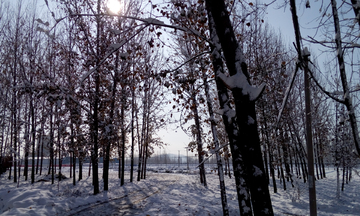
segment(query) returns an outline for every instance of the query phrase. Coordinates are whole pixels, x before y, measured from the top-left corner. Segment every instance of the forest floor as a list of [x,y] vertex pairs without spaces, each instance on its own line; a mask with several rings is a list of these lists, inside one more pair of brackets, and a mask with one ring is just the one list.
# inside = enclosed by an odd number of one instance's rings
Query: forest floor
[[[25,181],[22,176],[19,185],[7,179],[8,172],[0,176],[0,215],[111,215],[222,215],[218,176],[208,169],[207,176],[208,187],[206,188],[200,184],[198,175],[179,172],[175,167],[165,169],[173,173],[154,172],[156,169],[147,172],[147,179],[137,182],[129,183],[129,172],[125,173],[126,180],[124,186],[120,186],[120,181],[117,177],[117,171],[110,172],[109,188],[108,192],[103,191],[103,181],[100,179],[100,194],[93,196],[92,177],[88,177],[84,171],[85,178],[73,186],[72,179],[65,179],[52,185],[49,176],[36,176],[36,183],[32,185],[30,181]],[[350,215],[360,215],[360,177],[354,171],[352,180],[346,186],[338,199],[336,195],[337,188],[336,171],[332,168],[326,168],[327,178],[316,181],[318,215],[331,216]],[[307,183],[303,183],[302,179],[294,179],[294,188],[289,181],[285,192],[277,179],[278,193],[273,193],[273,186],[270,185],[271,198],[275,215],[309,215]],[[229,206],[230,215],[239,215],[234,179],[226,177],[227,198]],[[63,173],[68,176],[69,168],[64,168]]]

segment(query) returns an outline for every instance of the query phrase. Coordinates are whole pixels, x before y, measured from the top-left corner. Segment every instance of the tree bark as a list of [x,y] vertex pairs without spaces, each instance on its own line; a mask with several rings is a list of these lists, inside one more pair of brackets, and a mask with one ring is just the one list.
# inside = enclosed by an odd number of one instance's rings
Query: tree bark
[[350,94],[347,78],[345,68],[345,64],[343,54],[340,26],[337,8],[336,5],[336,0],[331,0],[332,9],[334,21],[335,37],[337,56],[340,74],[344,95],[344,103],[347,109],[351,127],[352,129],[352,133],[354,140],[355,147],[357,151],[358,156],[360,157],[360,140],[356,117]]
[[212,15],[213,14],[208,12],[210,33],[211,37],[212,45],[212,63],[214,68],[215,78],[218,94],[220,108],[223,112],[222,116],[225,127],[228,137],[230,145],[230,149],[232,154],[233,164],[233,168],[236,185],[240,215],[252,215],[249,187],[247,181],[245,181],[246,173],[246,167],[242,157],[240,155],[239,148],[234,148],[239,141],[237,124],[234,118],[230,118],[233,116],[234,111],[231,106],[230,102],[227,88],[220,78],[220,74],[224,72],[223,66],[223,62],[220,54],[221,50],[220,46],[215,46],[220,42],[216,31],[215,26]]
[[355,14],[355,18],[357,22],[359,25],[360,27],[360,4],[359,0],[351,0],[351,3]]
[[[96,34],[96,61],[95,82],[95,98],[93,108],[93,126],[91,127],[92,131],[91,131],[93,143],[93,147],[91,156],[92,162],[92,166],[93,172],[92,170],[93,177],[94,195],[98,194],[100,192],[99,188],[98,165],[98,134],[99,126],[98,113],[100,98],[99,99],[100,93],[100,76],[99,72],[100,60],[100,39],[101,23],[99,15],[96,19],[97,26],[96,29],[97,33]],[[97,0],[97,13],[100,14],[101,12],[101,0]]]
[[32,145],[32,162],[31,179],[31,183],[34,184],[35,178],[35,151],[36,145],[35,147],[36,139],[36,134],[35,129],[36,131],[35,116],[35,109],[33,104],[33,100],[34,100],[33,94],[31,94],[30,97],[30,103],[31,121],[31,129],[32,141],[31,139]]
[[135,109],[136,109],[135,104],[135,83],[134,74],[133,76],[133,81],[132,85],[134,86],[130,87],[133,89],[131,90],[132,94],[131,115],[131,151],[130,174],[130,182],[133,182],[134,158],[134,152],[135,138],[134,127]]
[[[256,95],[251,94],[255,92],[250,85],[249,76],[247,72],[247,68],[242,51],[236,39],[225,4],[223,0],[206,0],[207,11],[213,18],[216,30],[225,58],[227,67],[231,76],[238,79],[244,85],[239,87],[237,86],[231,89],[235,100],[236,112],[236,118],[238,126],[238,137],[241,137],[242,143],[236,143],[233,149],[241,152],[232,153],[234,160],[241,157],[247,168],[246,173],[245,181],[248,181],[251,193],[251,199],[252,205],[244,207],[244,213],[247,213],[252,207],[255,215],[273,215],[272,205],[264,168],[259,137],[257,129],[257,125],[255,109],[255,100],[260,96],[262,90],[256,89]],[[248,89],[251,89],[249,93]]]
[[200,182],[206,187],[207,185],[205,171],[204,162],[203,164],[204,157],[203,146],[201,134],[201,129],[198,112],[198,104],[197,104],[195,92],[193,92],[191,96],[192,102],[193,103],[191,107],[193,112],[194,116],[196,131],[197,153],[198,151],[198,161],[200,165],[199,168],[200,178]]
[[122,159],[121,174],[121,186],[124,185],[124,180],[125,162],[125,143],[126,137],[125,121],[125,113],[126,99],[125,90],[122,90],[122,99],[120,119],[121,123],[121,142],[122,146],[121,148],[122,154],[121,161]]
[[223,215],[225,216],[229,215],[229,213],[226,195],[226,191],[224,179],[223,164],[222,166],[221,156],[219,152],[220,148],[216,126],[215,118],[213,108],[211,101],[209,86],[206,76],[204,79],[204,83],[207,102],[208,110],[210,118],[211,124],[211,129],[213,137],[215,147],[215,151],[217,163],[219,180],[220,183],[221,199],[223,211]]
[[305,95],[306,117],[306,141],[307,145],[308,161],[308,181],[309,183],[310,213],[311,216],[317,216],[316,193],[315,179],[314,172],[314,155],[313,157],[314,152],[313,148],[312,131],[312,121],[311,114],[310,81],[310,75],[308,70],[307,61],[307,57],[303,57],[305,58],[305,69],[304,73],[305,85]]
[[141,177],[141,171],[142,157],[143,145],[142,138],[142,134],[141,132],[141,136],[140,138],[139,126],[138,117],[138,113],[136,110],[136,120],[137,126],[138,142],[139,155],[138,164],[138,170],[137,181],[140,181]]
[[109,136],[111,137],[108,141],[106,145],[106,149],[104,159],[104,165],[103,169],[104,177],[104,191],[108,191],[109,172],[110,152],[111,142],[112,144],[115,138],[115,129],[113,125],[114,111],[115,111],[116,91],[118,81],[118,77],[119,57],[119,52],[117,52],[115,62],[115,72],[113,82],[112,92],[110,110],[109,120],[110,128]]

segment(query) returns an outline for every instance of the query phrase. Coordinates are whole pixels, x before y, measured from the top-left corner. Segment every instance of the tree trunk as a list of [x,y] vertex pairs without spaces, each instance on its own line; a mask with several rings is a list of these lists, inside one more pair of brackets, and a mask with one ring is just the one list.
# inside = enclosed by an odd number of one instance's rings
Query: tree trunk
[[122,92],[122,99],[120,119],[121,123],[121,142],[122,146],[121,148],[122,152],[122,156],[121,158],[122,162],[121,173],[121,186],[124,185],[124,180],[125,162],[125,143],[126,137],[125,121],[125,115],[126,97],[124,89]]
[[88,175],[90,178],[92,165],[92,160],[90,160],[89,166]]
[[344,58],[343,56],[343,52],[341,36],[340,26],[337,8],[336,5],[336,0],[331,0],[332,9],[334,21],[335,35],[335,39],[337,54],[338,63],[339,67],[340,75],[341,80],[344,94],[344,103],[347,109],[351,127],[352,129],[352,133],[354,140],[355,147],[357,151],[358,156],[360,157],[360,141],[358,128],[354,109],[350,95],[350,93],[347,79],[346,75]]
[[[230,86],[235,100],[236,112],[236,118],[239,130],[238,133],[242,140],[241,144],[236,142],[236,148],[231,149],[241,151],[232,153],[234,160],[241,158],[245,164],[247,177],[245,175],[245,181],[252,182],[249,185],[251,193],[251,199],[252,205],[245,204],[244,212],[240,213],[248,214],[248,209],[253,208],[254,215],[273,215],[273,211],[264,168],[259,137],[257,129],[257,125],[255,109],[255,101],[260,95],[264,88],[255,88],[250,86],[248,73],[246,64],[244,60],[242,51],[236,39],[225,4],[224,0],[206,0],[206,5],[209,17],[213,17],[215,27],[225,58],[228,70],[233,79],[236,79],[240,86]],[[222,76],[225,82],[231,78],[226,79]],[[212,23],[212,18],[208,20]]]
[[[132,86],[132,103],[131,108],[132,106],[131,115],[131,152],[130,175],[130,182],[133,182],[133,175],[134,157],[134,149],[135,141],[134,126],[135,108],[136,110],[135,103],[135,86]],[[134,80],[135,82],[134,76],[133,78],[133,85],[135,85]]]
[[24,133],[25,139],[25,144],[24,151],[25,155],[24,160],[24,167],[23,174],[25,178],[25,181],[29,180],[28,179],[28,166],[29,158],[28,160],[29,155],[30,143],[29,137],[30,129],[30,112],[28,113],[25,112],[28,110],[28,103],[26,100],[25,104],[25,108],[24,119],[28,119],[26,120],[25,129],[25,135]]
[[280,174],[281,177],[280,184],[282,181],[283,185],[283,189],[285,190],[287,189],[286,186],[285,178],[284,173],[283,166],[283,162],[281,158],[282,158],[281,155],[280,147],[278,146],[276,147],[278,151],[279,162]]
[[211,124],[211,129],[213,137],[215,147],[215,151],[217,162],[218,172],[220,185],[221,197],[223,211],[223,215],[225,216],[229,215],[229,213],[226,195],[226,191],[224,179],[223,164],[222,166],[221,156],[219,152],[220,148],[217,131],[216,129],[216,125],[214,113],[209,90],[209,85],[207,80],[205,76],[204,81],[204,83],[207,102],[208,110],[210,116]]
[[43,165],[44,151],[44,141],[43,143],[44,137],[44,131],[43,124],[42,122],[41,136],[40,140],[41,144],[41,152],[40,167],[40,172],[39,174],[41,177]]
[[119,52],[117,52],[115,62],[115,72],[113,82],[112,93],[110,109],[109,122],[111,128],[109,134],[110,137],[112,138],[107,141],[104,159],[103,175],[104,179],[104,191],[108,191],[109,172],[110,152],[111,142],[112,144],[115,138],[115,129],[113,125],[113,122],[115,107],[117,82],[118,78],[118,74]]
[[32,94],[31,93],[30,99],[30,103],[31,121],[31,129],[32,141],[31,139],[32,145],[32,162],[31,179],[31,183],[34,184],[35,178],[35,152],[36,144],[35,146],[36,138],[36,132],[35,117],[35,113],[34,109],[33,102],[34,99]]
[[72,178],[73,162],[73,159],[72,152],[70,152],[70,178]]
[[[100,98],[99,100],[100,90],[100,76],[99,72],[100,60],[100,34],[101,28],[100,18],[99,15],[96,19],[97,26],[96,27],[97,34],[96,35],[96,68],[94,76],[95,76],[95,98],[93,108],[93,126],[91,127],[92,131],[91,131],[93,143],[93,147],[91,155],[92,163],[93,184],[94,188],[94,195],[98,194],[100,192],[99,187],[98,164],[98,141],[99,121],[98,116],[99,106]],[[97,0],[97,13],[100,14],[101,12],[101,0]]]
[[142,142],[142,138],[140,136],[139,128],[138,117],[138,113],[136,110],[136,120],[137,126],[138,142],[139,155],[138,164],[138,170],[137,181],[140,181],[141,177],[141,170],[142,156],[143,146]]
[[245,172],[246,168],[243,159],[240,155],[239,149],[234,147],[238,142],[239,139],[236,121],[234,119],[232,114],[234,111],[231,107],[227,88],[220,78],[220,74],[224,72],[223,67],[223,62],[220,54],[221,52],[220,47],[215,45],[219,43],[219,41],[213,20],[212,13],[208,12],[210,33],[211,37],[211,41],[213,42],[214,46],[212,46],[212,63],[214,68],[216,84],[218,93],[220,108],[223,112],[222,116],[225,127],[228,137],[230,145],[230,149],[232,154],[233,164],[233,169],[235,178],[238,201],[241,216],[242,215],[252,215],[251,203],[250,198],[249,189],[245,180]]
[[79,157],[79,176],[78,181],[82,180],[83,165],[83,160],[82,156],[80,157],[79,155],[78,159]]
[[[311,108],[310,87],[310,75],[308,69],[307,62],[308,60],[306,55],[305,58],[305,68],[304,73],[305,91],[305,95],[306,117],[306,141],[307,145],[308,161],[308,179],[309,183],[310,213],[311,216],[316,216],[317,214],[316,193],[316,189],[314,173],[314,158],[313,154],[314,152],[313,148],[312,133],[312,127]],[[305,50],[303,54],[306,54]]]
[[117,141],[118,151],[118,178],[121,179],[121,163],[122,165],[121,160],[121,150],[120,141]]
[[336,195],[337,199],[340,199],[340,179],[339,181],[340,175],[339,166],[337,166],[336,169],[337,186],[337,188]]
[[76,158],[75,151],[72,152],[73,168],[72,166],[73,172],[73,184],[75,187],[76,183]]
[[360,27],[360,4],[359,0],[351,0],[352,5],[355,15],[356,23],[357,21]]
[[195,93],[196,92],[192,93],[192,110],[194,114],[194,116],[196,131],[197,150],[198,154],[198,161],[200,165],[199,164],[200,182],[206,187],[207,185],[205,171],[204,162],[203,164],[204,157],[204,153],[202,148],[203,146],[201,134],[201,129],[198,112],[198,107],[196,99]]
[[[145,151],[146,151],[145,147],[147,138],[146,137],[146,128],[148,127],[147,122],[147,118],[148,112],[147,108],[149,107],[147,106],[148,100],[148,91],[145,90],[144,92],[143,105],[143,110],[141,136],[139,148],[139,158],[138,177],[138,181],[144,177],[144,164],[146,159],[145,156]],[[145,89],[148,88],[148,83],[146,79],[145,82]]]

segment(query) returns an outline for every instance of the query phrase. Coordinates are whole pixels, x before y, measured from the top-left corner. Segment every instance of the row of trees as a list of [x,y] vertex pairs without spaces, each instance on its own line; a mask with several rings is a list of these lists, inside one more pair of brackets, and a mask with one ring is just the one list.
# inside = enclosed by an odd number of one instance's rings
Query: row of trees
[[[119,164],[119,177],[124,185],[124,163],[126,151],[130,156],[131,164],[130,181],[133,181],[134,153],[139,153],[137,180],[146,177],[146,162],[153,152],[153,148],[164,144],[156,135],[157,131],[166,125],[172,115],[161,111],[169,106],[181,113],[180,125],[194,140],[189,145],[190,151],[197,151],[199,164],[200,182],[206,186],[204,162],[209,155],[216,154],[224,215],[228,215],[222,160],[222,155],[227,165],[232,160],[240,211],[242,215],[273,215],[268,185],[271,181],[277,193],[276,176],[280,178],[283,188],[296,177],[308,180],[308,153],[306,147],[304,81],[296,74],[299,69],[309,69],[316,81],[310,85],[312,101],[312,120],[316,178],[325,178],[325,162],[332,162],[349,176],[356,163],[352,151],[357,146],[356,102],[350,99],[350,93],[356,96],[356,86],[346,87],[345,65],[339,66],[340,76],[334,72],[335,81],[333,91],[325,90],[319,78],[320,70],[315,61],[309,67],[303,64],[302,42],[297,29],[298,24],[295,18],[296,50],[286,46],[281,39],[264,21],[264,13],[269,5],[251,2],[178,0],[163,4],[144,3],[140,0],[123,2],[121,15],[112,14],[103,2],[86,0],[76,1],[46,1],[44,10],[50,11],[49,17],[39,17],[39,3],[28,5],[19,0],[16,5],[1,1],[0,11],[1,59],[1,157],[13,156],[14,170],[8,174],[16,182],[20,180],[20,163],[25,165],[24,173],[26,181],[28,176],[28,164],[31,158],[31,180],[33,184],[44,155],[44,148],[49,150],[51,165],[49,169],[54,184],[55,166],[58,160],[61,175],[61,160],[70,154],[73,162],[73,184],[76,184],[75,167],[80,168],[78,179],[82,178],[82,161],[87,157],[91,158],[94,194],[99,193],[98,158],[104,157],[104,190],[108,190],[109,159],[116,157],[123,161]],[[346,60],[357,54],[354,26],[350,26],[344,40],[350,38]],[[341,62],[341,34],[335,30],[338,66]],[[307,40],[332,49],[331,42],[311,38]],[[338,97],[337,80],[342,81],[344,99]],[[332,23],[327,20],[320,23],[326,29],[336,21],[336,5]],[[357,61],[351,60],[350,66],[354,72],[357,67]],[[332,61],[328,70],[338,71]],[[340,8],[351,5],[356,13],[356,4],[343,4]],[[330,98],[342,102],[336,104]],[[163,21],[152,17],[161,16]],[[75,164],[77,157],[80,164]]]
[[[161,57],[159,49],[155,49],[151,38],[157,36],[149,29],[144,29],[149,25],[137,24],[135,20],[121,19],[105,14],[106,5],[99,1],[95,2],[85,1],[63,1],[59,4],[45,2],[52,17],[38,17],[40,3],[29,4],[18,0],[17,5],[2,1],[1,38],[1,46],[8,48],[1,51],[2,67],[1,81],[2,95],[1,109],[2,117],[1,152],[2,156],[13,155],[14,168],[21,163],[25,165],[24,175],[26,181],[28,176],[27,168],[30,156],[32,160],[31,179],[34,183],[34,175],[38,173],[39,157],[43,157],[44,148],[49,150],[50,156],[52,175],[54,176],[55,157],[60,165],[64,157],[70,154],[74,163],[79,157],[80,181],[81,177],[82,162],[85,157],[91,157],[95,195],[99,191],[97,162],[100,156],[104,158],[104,187],[107,191],[109,159],[115,156],[122,159],[119,175],[124,185],[124,161],[126,149],[131,149],[131,159],[134,155],[135,147],[139,145],[140,157],[138,179],[146,177],[146,159],[152,154],[154,146],[164,145],[154,134],[165,124],[161,105],[165,99],[162,87],[154,75],[159,69]],[[126,16],[136,16],[140,14],[141,3],[132,1],[124,5]],[[8,176],[13,175],[14,182],[18,181],[19,174],[15,171]],[[132,145],[124,145],[128,140]],[[73,177],[75,185],[75,171],[73,171]],[[73,14],[87,14],[77,16]]]

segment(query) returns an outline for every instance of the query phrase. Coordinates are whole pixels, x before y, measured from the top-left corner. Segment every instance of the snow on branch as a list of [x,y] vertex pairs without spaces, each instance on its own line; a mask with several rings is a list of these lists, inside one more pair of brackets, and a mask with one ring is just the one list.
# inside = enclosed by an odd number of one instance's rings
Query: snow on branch
[[83,83],[85,79],[89,76],[95,71],[99,68],[99,66],[103,64],[107,59],[108,57],[118,50],[125,44],[128,42],[143,30],[148,26],[144,26],[135,33],[135,34],[128,38],[124,40],[123,40],[119,43],[110,45],[111,49],[112,48],[114,49],[107,54],[105,56],[100,62],[100,63],[93,68],[85,74],[82,77],[80,81],[82,83]]
[[147,24],[160,25],[166,25],[164,22],[154,18],[148,17],[150,18],[147,18],[141,21],[143,21],[147,23]]
[[215,154],[218,152],[223,148],[229,145],[230,145],[230,143],[226,143],[228,144],[225,144],[219,147],[218,149],[213,151],[212,154],[207,157],[200,163],[198,165],[196,168],[200,167],[200,166],[208,160]]
[[149,18],[141,18],[130,16],[125,16],[113,14],[73,14],[69,16],[71,17],[80,16],[96,16],[94,17],[101,16],[113,16],[126,19],[131,19],[143,22],[146,26],[153,25],[169,28],[186,32],[192,34],[201,38],[211,44],[211,41],[207,38],[202,35],[201,34],[201,33],[193,29],[176,25],[167,24],[162,21],[155,18],[147,17]]
[[220,72],[219,77],[229,89],[233,89],[237,88],[242,90],[243,95],[248,95],[251,102],[252,101],[256,101],[264,90],[265,88],[265,83],[263,83],[258,87],[251,86],[247,80],[246,76],[242,73],[238,71],[235,75],[228,77],[224,74]]
[[117,50],[124,45],[127,41],[126,40],[122,40],[120,43],[112,44],[109,46],[115,50]]

